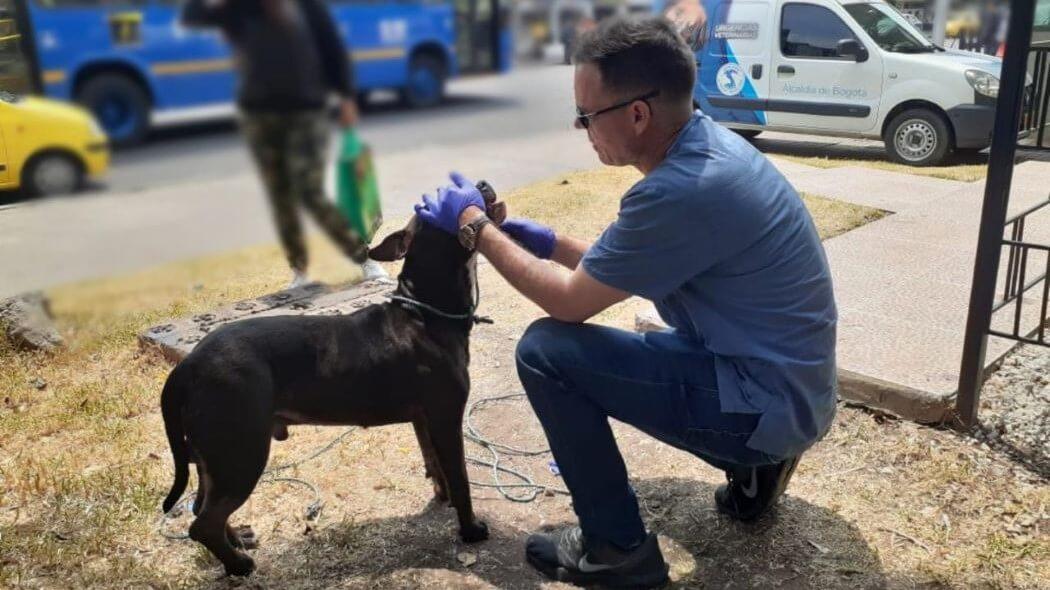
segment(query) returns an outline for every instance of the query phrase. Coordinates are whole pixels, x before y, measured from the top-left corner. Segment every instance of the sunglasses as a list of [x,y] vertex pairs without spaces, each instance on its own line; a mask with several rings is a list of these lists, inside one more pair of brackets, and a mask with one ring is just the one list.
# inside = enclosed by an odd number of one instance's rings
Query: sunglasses
[[601,114],[625,107],[637,101],[647,101],[659,95],[659,90],[654,90],[647,93],[590,113],[584,113],[580,107],[576,107],[577,115],[575,121],[577,128],[589,129],[592,119]]

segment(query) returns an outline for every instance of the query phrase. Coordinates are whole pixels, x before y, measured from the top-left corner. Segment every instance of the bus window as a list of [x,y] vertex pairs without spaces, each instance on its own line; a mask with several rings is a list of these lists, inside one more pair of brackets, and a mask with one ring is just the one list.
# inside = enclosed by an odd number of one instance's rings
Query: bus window
[[499,61],[499,0],[454,0],[456,26],[456,45],[460,71],[467,72],[489,71],[498,69]]
[[29,39],[23,34],[25,13],[20,10],[18,0],[0,0],[0,90],[17,94],[31,93],[35,88],[34,69],[30,61],[30,50]]

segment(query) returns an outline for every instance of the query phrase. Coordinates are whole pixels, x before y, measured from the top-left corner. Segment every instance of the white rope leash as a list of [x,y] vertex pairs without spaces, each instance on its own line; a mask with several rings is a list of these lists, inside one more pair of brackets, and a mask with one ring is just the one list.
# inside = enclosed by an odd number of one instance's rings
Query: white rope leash
[[[520,503],[528,503],[545,493],[569,495],[567,490],[552,487],[537,483],[528,475],[500,464],[504,456],[535,457],[550,454],[548,448],[531,450],[518,448],[493,441],[483,436],[473,422],[473,414],[485,405],[525,397],[524,392],[475,400],[469,407],[464,417],[464,438],[480,446],[490,454],[491,461],[471,456],[464,456],[468,463],[492,469],[492,483],[470,481],[471,486],[496,489],[507,500]],[[300,466],[329,452],[347,438],[357,427],[352,425],[340,433],[329,442],[302,458],[266,469],[259,484],[285,483],[298,485],[307,488],[313,494],[313,500],[304,509],[307,520],[314,520],[320,516],[324,506],[318,487],[306,480],[293,477],[276,477],[278,473]],[[192,511],[192,504],[196,489],[184,493],[168,513],[162,514],[157,526],[158,534],[170,540],[184,540],[189,538],[188,533],[172,533],[165,528],[166,521],[182,516],[184,511]],[[521,483],[503,483],[500,477],[501,472],[515,478]]]

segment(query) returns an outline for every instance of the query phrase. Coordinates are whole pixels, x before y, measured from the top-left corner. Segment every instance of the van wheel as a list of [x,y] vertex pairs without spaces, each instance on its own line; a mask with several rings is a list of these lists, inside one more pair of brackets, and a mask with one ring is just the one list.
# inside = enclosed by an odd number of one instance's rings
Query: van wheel
[[51,152],[33,157],[23,171],[22,176],[22,190],[29,196],[55,196],[74,192],[82,186],[84,175],[84,170],[80,163],[71,156],[63,153]]
[[748,140],[754,139],[762,133],[762,130],[748,129],[731,129],[736,133],[742,137]]
[[94,75],[81,85],[76,96],[76,101],[90,109],[109,137],[111,143],[119,148],[142,143],[149,129],[150,117],[150,99],[141,85],[127,75],[112,72]]
[[953,140],[947,123],[941,115],[928,109],[909,109],[896,116],[887,128],[884,137],[886,150],[893,161],[912,166],[931,166],[940,164],[953,150]]
[[409,66],[408,79],[405,87],[401,93],[403,101],[412,108],[422,108],[436,105],[443,101],[445,91],[446,73],[443,61],[433,55],[421,54],[412,58]]

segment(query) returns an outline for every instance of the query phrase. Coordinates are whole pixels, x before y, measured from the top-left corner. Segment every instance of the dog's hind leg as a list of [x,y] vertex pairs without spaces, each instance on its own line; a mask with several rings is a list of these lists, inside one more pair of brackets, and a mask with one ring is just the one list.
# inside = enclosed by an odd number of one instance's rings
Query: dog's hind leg
[[449,499],[447,482],[435,453],[428,429],[425,415],[418,415],[412,421],[424,461],[425,467],[425,475],[432,480],[436,500],[441,503],[447,503]]
[[451,503],[457,513],[460,529],[460,537],[466,542],[478,542],[488,538],[488,530],[486,525],[475,517],[473,510],[465,464],[462,425],[463,406],[459,406],[458,412],[454,409],[441,411],[440,414],[428,414],[425,418],[433,447],[442,472],[444,474]]
[[189,536],[202,544],[223,563],[226,574],[244,576],[250,574],[254,568],[254,561],[230,542],[230,536],[236,534],[230,528],[228,522],[229,516],[244,503],[247,497],[239,498],[230,496],[217,498],[214,489],[207,496],[200,516],[190,525]]
[[254,544],[254,534],[248,531],[239,532],[229,525],[229,518],[248,498],[255,487],[265,467],[269,452],[271,434],[267,424],[252,427],[260,421],[245,420],[243,415],[236,421],[211,422],[212,430],[200,436],[207,441],[196,441],[201,451],[200,465],[203,473],[205,495],[200,514],[190,527],[190,537],[206,546],[223,564],[227,575],[248,575],[254,568],[254,561],[240,549]]

